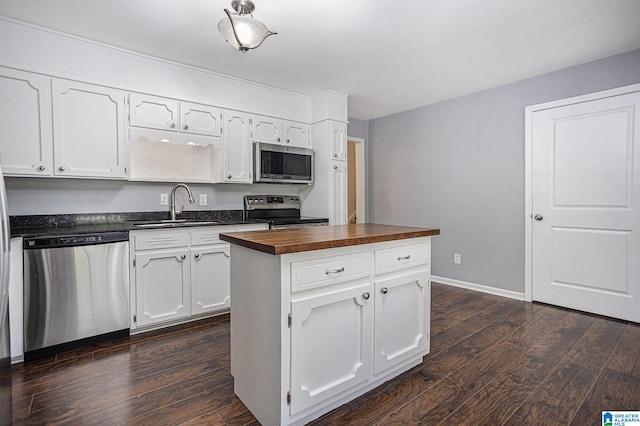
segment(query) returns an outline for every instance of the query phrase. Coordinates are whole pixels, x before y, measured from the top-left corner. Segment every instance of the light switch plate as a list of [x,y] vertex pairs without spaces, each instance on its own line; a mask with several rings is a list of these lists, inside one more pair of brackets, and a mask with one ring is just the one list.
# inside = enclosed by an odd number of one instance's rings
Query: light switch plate
[[164,193],[161,193],[160,196],[160,205],[168,205],[168,194]]

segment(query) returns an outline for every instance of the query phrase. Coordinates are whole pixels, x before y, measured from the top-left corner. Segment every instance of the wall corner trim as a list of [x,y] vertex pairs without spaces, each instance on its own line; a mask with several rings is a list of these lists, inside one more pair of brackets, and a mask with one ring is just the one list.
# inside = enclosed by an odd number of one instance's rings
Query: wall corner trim
[[524,293],[512,291],[484,285],[462,281],[449,278],[432,275],[431,277],[431,281],[447,285],[458,287],[490,294],[522,301],[524,301],[525,297]]

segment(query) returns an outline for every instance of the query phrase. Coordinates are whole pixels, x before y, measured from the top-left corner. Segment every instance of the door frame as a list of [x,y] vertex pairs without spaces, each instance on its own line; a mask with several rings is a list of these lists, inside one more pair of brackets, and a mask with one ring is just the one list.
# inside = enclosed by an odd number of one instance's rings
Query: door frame
[[533,191],[533,116],[535,112],[558,107],[571,105],[595,100],[604,98],[617,96],[640,91],[640,83],[626,86],[558,100],[529,106],[525,107],[525,201],[524,205],[525,239],[525,287],[524,300],[532,303],[533,289],[533,211],[533,201],[532,197]]
[[[366,150],[365,139],[351,136],[347,136],[347,142],[353,142],[360,145],[360,158],[355,160],[360,163],[360,175],[355,177],[361,183],[362,189],[360,197],[360,201],[362,209],[362,219],[357,223],[366,223],[367,214],[366,201],[366,157]],[[348,154],[348,148],[347,151]]]

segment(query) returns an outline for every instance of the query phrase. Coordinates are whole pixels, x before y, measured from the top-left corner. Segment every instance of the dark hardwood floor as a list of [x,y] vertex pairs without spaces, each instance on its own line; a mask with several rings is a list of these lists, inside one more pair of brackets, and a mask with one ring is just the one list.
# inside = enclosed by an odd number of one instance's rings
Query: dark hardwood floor
[[[600,425],[602,410],[640,410],[640,325],[623,322],[540,304],[526,303],[434,283],[432,289],[431,351],[422,364],[313,422],[317,425],[391,425],[395,424],[494,425],[501,424]],[[98,345],[12,366],[9,401],[0,401],[9,411],[13,424],[49,424],[234,425],[257,424],[255,419],[234,394],[230,367],[228,315],[166,330],[114,340]]]

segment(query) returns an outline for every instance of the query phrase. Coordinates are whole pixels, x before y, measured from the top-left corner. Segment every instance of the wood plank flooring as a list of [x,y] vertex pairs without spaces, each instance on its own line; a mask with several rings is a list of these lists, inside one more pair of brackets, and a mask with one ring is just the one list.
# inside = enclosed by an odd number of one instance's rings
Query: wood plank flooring
[[[353,401],[316,420],[313,425],[526,425],[599,425],[602,410],[640,410],[640,325],[539,304],[532,304],[433,283],[432,298],[431,352],[420,365]],[[109,341],[94,346],[14,365],[4,381],[2,409],[14,425],[46,424],[119,425],[258,425],[257,421],[234,394],[230,367],[228,315],[160,331]]]

